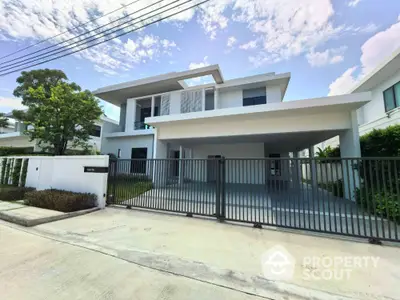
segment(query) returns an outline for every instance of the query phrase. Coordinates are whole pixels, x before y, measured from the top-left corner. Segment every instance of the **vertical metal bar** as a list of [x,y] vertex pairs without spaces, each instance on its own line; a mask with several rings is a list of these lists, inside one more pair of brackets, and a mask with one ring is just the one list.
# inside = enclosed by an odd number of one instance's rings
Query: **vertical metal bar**
[[[355,193],[357,189],[356,182],[357,177],[355,177],[359,175],[359,170],[358,163],[357,161],[355,166],[354,164],[354,160],[352,158],[351,160],[351,164],[352,174],[353,180],[352,178],[353,185],[353,189]],[[358,235],[361,235],[360,226],[360,217],[357,202],[355,206],[355,211],[356,215],[357,225]],[[357,166],[357,175],[356,175],[355,171],[355,169]],[[354,196],[355,200],[356,198],[356,193]]]
[[[370,204],[369,199],[369,194],[368,187],[370,183],[368,179],[370,178],[366,176],[367,172],[366,170],[367,168],[365,159],[361,158],[363,173],[363,183],[360,182],[360,204],[362,208],[366,207],[368,215],[369,225],[369,236],[373,238],[372,225],[372,220]],[[364,230],[366,237],[367,235],[367,228],[365,222],[365,217],[364,220]],[[363,200],[363,196],[362,192],[363,188],[361,187],[364,187],[364,193],[365,197]],[[366,203],[364,205],[364,199]],[[363,211],[363,215],[365,215],[364,213]]]
[[[324,200],[324,197],[323,199],[324,193],[322,190],[322,195],[320,198],[320,193],[318,184],[319,180],[318,175],[318,163],[317,165],[318,160],[314,157],[312,157],[313,163],[315,167],[316,168],[313,168],[315,172],[315,182],[316,184],[315,189],[312,190],[316,192],[314,194],[316,197],[317,204],[318,226],[318,230],[322,231],[321,220],[321,209],[320,205],[321,199],[323,204]],[[323,216],[325,216],[325,212],[324,207],[323,205]],[[320,168],[321,170],[321,165]]]
[[221,170],[220,159],[215,159],[215,161],[213,162],[216,166],[216,195],[215,210],[217,219],[220,219],[221,217],[220,207],[221,195]]
[[[329,160],[325,165],[326,184],[328,185],[329,179],[329,173],[330,173],[330,179],[332,183],[332,187],[330,193],[331,191],[332,195],[330,194],[327,195],[328,203],[327,202],[328,208],[328,215],[329,227],[329,231],[332,232],[332,223],[331,204],[333,204],[334,205],[336,201],[333,199],[334,193],[335,195],[334,190],[336,184],[337,186],[337,181],[334,180],[332,166],[332,160]],[[336,226],[336,217],[334,212],[334,220]],[[329,163],[329,169],[328,167],[328,162]],[[330,172],[328,172],[328,168],[330,171]],[[336,233],[336,228],[335,231]]]
[[[397,165],[399,161],[397,158],[394,160],[394,164],[395,182],[396,192],[395,192],[397,200],[397,204],[400,208],[400,195],[399,186],[398,182],[399,182],[398,176],[398,172]],[[400,220],[395,220],[394,224],[395,228],[395,238],[397,242],[399,239],[398,235],[398,231],[397,226],[398,228],[397,221],[399,221]],[[393,200],[394,202],[394,199]]]
[[[382,191],[380,183],[380,176],[378,175],[379,173],[380,164],[378,164],[382,161],[377,160],[376,163],[376,173],[377,187],[379,198],[378,198],[381,203],[382,199]],[[386,236],[384,225],[384,218],[381,212],[380,215],[381,223],[382,235],[384,239]]]
[[[381,163],[382,169],[382,183],[384,192],[383,201],[381,200],[384,204],[386,212],[386,215],[388,227],[388,238],[392,237],[391,236],[390,216],[390,213],[388,207],[388,200],[387,185],[385,173],[385,160],[382,159]],[[382,215],[382,224],[384,224],[384,218]],[[386,235],[385,230],[384,232],[384,238]]]
[[345,234],[349,234],[348,225],[347,208],[347,204],[348,198],[347,200],[345,196],[346,192],[346,186],[348,187],[349,185],[345,182],[347,178],[347,182],[348,181],[348,177],[345,176],[345,169],[349,169],[347,167],[347,162],[346,158],[342,158],[342,169],[343,187],[344,199],[345,197],[344,206],[344,214],[346,230]]
[[[331,219],[331,202],[330,200],[331,196],[330,192],[331,192],[333,197],[333,188],[334,184],[333,177],[331,177],[332,189],[329,188],[329,182],[328,164],[332,164],[331,163],[330,159],[323,164],[325,168],[324,167],[325,173],[325,184],[327,188],[326,190],[327,192],[325,197],[327,202],[328,214],[328,223],[327,225],[326,222],[326,217],[325,219],[326,214],[324,200],[323,204],[324,214],[324,228],[326,232],[327,230],[326,228],[328,224],[329,225],[329,231],[332,232]],[[322,164],[321,167],[321,172],[323,178],[324,176],[324,175],[322,171]]]
[[372,208],[374,212],[375,226],[376,236],[379,237],[379,233],[377,217],[376,205],[374,197],[375,195],[374,183],[374,179],[372,165],[373,161],[372,160],[368,160],[369,164],[369,172],[370,176],[368,178],[370,179],[371,189],[372,194],[371,195],[371,200]]
[[[393,201],[395,200],[395,193],[393,188],[392,181],[393,178],[391,173],[392,165],[392,161],[390,160],[388,160],[388,174],[389,186],[389,190],[390,200]],[[393,217],[393,222],[395,234],[396,239],[397,237],[397,229],[396,218],[396,214],[394,213],[392,217]],[[389,230],[389,237],[391,239],[393,239],[392,235]],[[390,229],[390,219],[388,216],[389,229]],[[395,164],[396,162],[394,159],[393,163]]]

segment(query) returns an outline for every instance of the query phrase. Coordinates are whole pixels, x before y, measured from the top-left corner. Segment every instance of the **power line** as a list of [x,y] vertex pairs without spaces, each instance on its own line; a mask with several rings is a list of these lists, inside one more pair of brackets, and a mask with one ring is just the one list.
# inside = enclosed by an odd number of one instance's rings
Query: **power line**
[[70,32],[75,29],[77,29],[81,26],[85,26],[90,23],[116,12],[117,11],[125,8],[141,0],[135,0],[121,7],[107,13],[103,15],[89,20],[90,21],[85,22],[73,27],[72,28],[58,34],[50,37],[46,39],[40,41],[36,43],[18,50],[1,57],[0,58],[1,59],[8,57],[31,48],[48,41],[66,33]]
[[[211,0],[203,0],[203,1],[176,12],[164,17],[158,19],[149,23],[128,31],[122,33],[110,38],[100,42],[93,44],[81,49],[70,52],[50,59],[21,68],[4,73],[0,73],[0,76],[4,76],[12,73],[24,70],[27,68],[33,67],[48,62],[67,56],[93,47],[119,37],[123,36],[129,33],[133,32],[164,20],[174,16],[188,10],[199,6]],[[193,0],[190,0],[186,2],[189,2]]]
[[[66,43],[77,38],[88,34],[96,31],[111,24],[126,18],[143,10],[162,2],[165,0],[160,0],[156,2],[143,8],[136,11],[125,16],[103,25],[89,31],[85,32],[73,37],[66,40],[39,50],[18,57],[7,61],[0,64],[1,68],[13,66],[20,63],[39,57],[48,53],[56,51],[58,49],[55,49],[49,52],[38,55],[10,64],[8,64],[12,62],[18,60],[22,58],[31,56],[37,53],[39,53],[55,47],[62,44]],[[96,34],[96,35],[125,24],[131,22],[132,20],[123,23]],[[91,36],[87,37],[74,42],[75,43],[82,41],[95,35]],[[180,0],[176,0],[172,3],[179,1]],[[136,0],[135,2],[141,1],[140,0]],[[68,46],[61,46],[66,48]]]
[[[22,66],[29,63],[34,62],[37,60],[44,59],[51,56],[79,47],[88,43],[113,34],[119,31],[136,24],[145,21],[141,20],[132,24],[119,28],[121,25],[132,22],[132,20],[129,21],[124,23],[116,26],[110,28],[99,33],[97,33],[84,39],[75,42],[67,46],[52,50],[46,53],[29,58],[24,60],[20,62],[14,63],[6,67],[0,68],[0,72],[7,71],[17,67]],[[175,6],[161,12],[162,13],[178,7],[193,0],[189,0],[179,4]],[[156,9],[155,11],[166,7],[172,4],[180,1],[181,0],[177,0]],[[95,37],[99,34],[101,34],[115,28],[118,28],[110,33],[104,34],[99,37]],[[150,18],[159,15],[158,11],[157,13],[145,19],[146,20]],[[140,17],[144,16],[150,13],[149,11],[148,13],[142,14]],[[94,37],[92,40],[87,40],[91,38]]]

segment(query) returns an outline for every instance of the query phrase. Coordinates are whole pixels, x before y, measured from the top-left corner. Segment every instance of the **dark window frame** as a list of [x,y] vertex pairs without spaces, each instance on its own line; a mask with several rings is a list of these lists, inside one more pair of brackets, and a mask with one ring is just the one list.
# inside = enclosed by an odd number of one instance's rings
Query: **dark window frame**
[[90,134],[90,136],[97,137],[101,137],[101,134],[102,126],[98,125],[94,125],[94,127]]
[[[391,86],[385,90],[383,92],[383,96],[385,112],[388,112],[399,107],[400,107],[400,99],[399,99],[396,98],[395,87],[396,85],[400,84],[400,81]],[[393,105],[394,107],[390,109],[388,109],[387,100],[385,97],[385,93],[390,90],[391,91],[393,98]],[[399,97],[400,98],[400,94]]]

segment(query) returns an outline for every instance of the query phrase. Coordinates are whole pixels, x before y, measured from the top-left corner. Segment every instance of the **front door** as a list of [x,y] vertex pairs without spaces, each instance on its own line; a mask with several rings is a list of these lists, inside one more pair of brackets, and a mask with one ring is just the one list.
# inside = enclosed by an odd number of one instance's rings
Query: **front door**
[[173,151],[172,156],[174,159],[172,165],[172,176],[179,176],[179,165],[180,151]]
[[147,148],[132,148],[131,155],[131,168],[130,172],[133,173],[145,174],[146,172],[147,158]]

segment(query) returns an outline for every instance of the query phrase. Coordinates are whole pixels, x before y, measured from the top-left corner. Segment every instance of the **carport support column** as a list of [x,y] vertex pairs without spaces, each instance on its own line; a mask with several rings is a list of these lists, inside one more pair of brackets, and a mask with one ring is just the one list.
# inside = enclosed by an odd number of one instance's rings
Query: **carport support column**
[[179,149],[179,183],[181,186],[184,182],[183,166],[184,150],[183,146],[180,146]]
[[355,201],[355,189],[359,187],[359,183],[360,183],[358,171],[355,167],[356,167],[357,160],[348,158],[356,158],[361,157],[360,143],[356,110],[354,110],[350,113],[351,123],[351,128],[344,131],[339,135],[341,158],[345,158],[342,161],[343,184],[344,194],[345,198],[350,200]]
[[312,188],[316,190],[318,189],[317,174],[317,168],[315,159],[314,146],[310,146],[308,150],[309,150],[310,164],[310,168],[311,178]]

